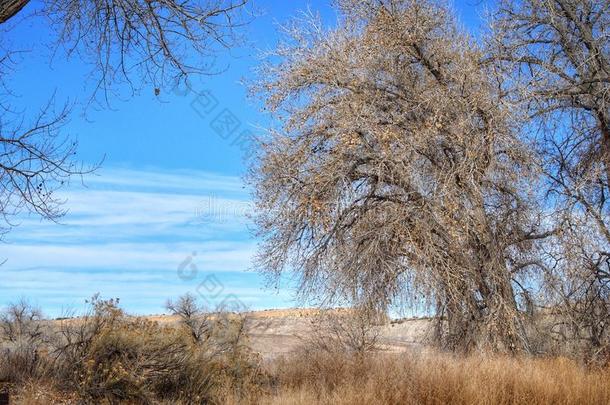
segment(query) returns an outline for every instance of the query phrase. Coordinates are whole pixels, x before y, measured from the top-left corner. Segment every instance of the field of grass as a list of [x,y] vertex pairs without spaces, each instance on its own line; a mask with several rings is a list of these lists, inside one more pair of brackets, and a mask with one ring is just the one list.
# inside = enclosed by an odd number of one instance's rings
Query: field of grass
[[419,354],[411,353],[385,355],[381,352],[364,358],[328,353],[302,353],[275,363],[273,374],[276,379],[276,388],[260,403],[275,404],[471,404],[610,404],[610,369],[586,369],[570,360],[562,358],[534,359],[501,357],[481,354],[465,357],[427,351]]
[[[386,354],[378,353],[362,357],[336,353],[303,352],[274,360],[264,365],[261,371],[264,376],[257,385],[249,384],[246,390],[239,391],[229,385],[214,393],[214,397],[200,402],[188,400],[148,402],[140,400],[100,400],[105,404],[176,403],[185,404],[204,403],[302,405],[311,404],[500,404],[610,404],[610,369],[586,369],[570,360],[561,358],[537,359],[525,359],[479,355],[463,357],[427,351],[423,353]],[[32,382],[22,385],[18,391],[20,397],[12,403],[27,405],[40,405],[52,403],[78,403],[78,395],[57,391],[50,385],[42,385]]]
[[[85,318],[33,322],[27,306],[22,313],[30,315],[21,319],[5,318],[2,328],[5,334],[0,359],[0,389],[10,389],[11,404],[26,405],[61,404],[287,404],[545,404],[610,404],[610,367],[586,365],[565,357],[512,357],[489,353],[477,353],[466,356],[437,351],[422,344],[392,346],[387,343],[402,335],[412,338],[426,322],[404,322],[399,325],[380,325],[378,330],[382,344],[366,350],[354,350],[354,341],[319,339],[329,334],[312,322],[315,314],[295,313],[266,314],[258,317],[273,320],[262,330],[254,328],[255,334],[247,327],[246,318],[233,314],[184,319],[178,317],[151,319],[127,316],[111,302],[99,301]],[[360,329],[339,329],[353,338]],[[291,333],[303,335],[286,342],[282,343]],[[270,350],[279,349],[275,356]]]

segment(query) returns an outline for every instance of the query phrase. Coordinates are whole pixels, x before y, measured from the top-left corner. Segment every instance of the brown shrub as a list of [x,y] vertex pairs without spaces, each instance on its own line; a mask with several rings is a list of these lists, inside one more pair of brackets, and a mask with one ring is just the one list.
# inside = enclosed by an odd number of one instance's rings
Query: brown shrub
[[[11,356],[5,355],[0,368],[10,374],[17,372],[23,378],[10,380],[17,383],[17,403],[59,403],[59,398],[74,398],[67,403],[102,404],[146,404],[161,403],[184,404],[209,404],[224,403],[228,400],[239,400],[246,395],[254,399],[264,376],[258,366],[258,357],[251,353],[246,345],[245,320],[238,315],[226,316],[216,313],[209,337],[205,340],[195,340],[190,330],[181,327],[163,326],[145,319],[129,317],[118,307],[118,300],[102,300],[95,296],[90,303],[90,309],[83,317],[63,320],[42,334],[46,337],[32,342],[33,353],[37,354],[36,360],[8,362],[21,352],[10,349]],[[31,370],[31,364],[45,366],[46,374],[36,373]],[[48,387],[41,391],[36,387]]]
[[361,308],[352,308],[350,309],[333,309],[321,311],[312,321],[310,332],[305,339],[301,349],[305,351],[320,351],[328,353],[354,353],[360,355],[379,350],[379,324],[385,323],[385,318],[375,312]]
[[47,340],[47,334],[42,319],[41,311],[24,300],[21,300],[8,306],[0,315],[0,383],[19,383],[35,377],[42,377],[48,369],[48,365],[44,356],[44,351],[40,349]]

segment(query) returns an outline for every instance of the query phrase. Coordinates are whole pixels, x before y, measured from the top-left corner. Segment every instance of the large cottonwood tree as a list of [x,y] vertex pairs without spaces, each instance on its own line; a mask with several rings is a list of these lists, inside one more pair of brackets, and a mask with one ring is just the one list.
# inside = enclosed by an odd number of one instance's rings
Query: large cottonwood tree
[[262,241],[258,264],[265,273],[277,276],[290,271],[299,278],[301,293],[322,298],[325,302],[356,301],[359,305],[384,306],[399,301],[414,305],[426,303],[438,314],[438,340],[447,347],[469,350],[479,346],[512,352],[529,349],[522,322],[524,313],[519,297],[534,241],[547,235],[538,233],[538,223],[528,190],[534,182],[531,154],[518,138],[519,126],[506,105],[496,79],[477,44],[461,30],[448,9],[433,1],[409,0],[367,1],[346,0],[337,2],[340,16],[337,28],[324,29],[316,18],[286,27],[288,37],[263,69],[258,87],[279,124],[261,144],[261,153],[251,175],[256,190],[257,224]]

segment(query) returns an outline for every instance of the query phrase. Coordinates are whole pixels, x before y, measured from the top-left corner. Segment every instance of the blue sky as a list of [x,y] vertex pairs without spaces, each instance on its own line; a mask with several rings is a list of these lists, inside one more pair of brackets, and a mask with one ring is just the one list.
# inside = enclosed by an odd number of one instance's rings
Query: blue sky
[[[260,52],[273,47],[278,40],[277,25],[307,7],[321,13],[325,22],[332,24],[336,16],[328,1],[283,1],[261,0],[254,3],[260,14],[243,32],[247,44],[218,56],[214,64],[224,71],[217,75],[192,78],[190,89],[168,90],[155,97],[152,86],[129,98],[112,100],[111,108],[81,107],[92,91],[92,82],[86,79],[90,66],[49,48],[47,39],[52,35],[43,19],[31,18],[21,21],[1,36],[6,47],[23,50],[12,73],[6,79],[16,96],[14,105],[27,116],[34,116],[53,93],[57,103],[68,102],[74,106],[70,121],[62,130],[79,141],[78,159],[91,165],[103,159],[103,165],[95,174],[71,183],[59,193],[66,201],[67,214],[57,223],[46,222],[32,216],[24,216],[0,246],[0,257],[7,260],[0,268],[0,305],[25,296],[51,316],[58,316],[67,310],[81,308],[85,299],[98,292],[105,297],[120,297],[123,306],[132,313],[161,313],[165,300],[187,292],[198,293],[212,302],[239,302],[252,309],[297,306],[288,280],[277,288],[266,288],[263,277],[250,270],[256,245],[247,216],[252,210],[249,191],[243,183],[245,140],[270,123],[270,118],[262,113],[257,100],[248,99],[242,81],[251,77]],[[470,31],[477,33],[484,4],[474,0],[454,3],[460,19]],[[233,125],[222,125],[227,117]]]

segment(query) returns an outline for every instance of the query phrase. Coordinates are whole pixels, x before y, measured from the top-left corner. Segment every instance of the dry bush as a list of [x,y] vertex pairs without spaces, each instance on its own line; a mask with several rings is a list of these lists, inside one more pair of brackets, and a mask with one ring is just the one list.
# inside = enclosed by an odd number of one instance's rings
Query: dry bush
[[20,403],[58,403],[58,398],[75,398],[71,403],[111,404],[124,403],[137,404],[174,403],[178,404],[225,403],[228,399],[239,400],[246,396],[254,399],[259,392],[264,377],[258,365],[260,360],[246,346],[245,320],[237,315],[216,314],[207,340],[196,340],[187,328],[166,326],[141,318],[127,316],[118,306],[118,300],[102,300],[96,295],[90,302],[90,310],[80,318],[66,319],[42,332],[40,320],[23,329],[40,332],[44,339],[36,340],[35,351],[38,355],[35,365],[44,364],[47,374],[32,373],[31,362],[7,363],[5,355],[2,365],[11,364],[11,370],[4,366],[10,374],[16,371],[23,377],[13,381],[18,383],[17,392]]
[[305,344],[302,349],[308,351],[320,351],[330,353],[354,353],[360,355],[375,351],[379,349],[378,341],[379,333],[378,323],[383,322],[382,316],[360,308],[342,310],[334,309],[321,311],[312,321],[310,332],[305,339]]
[[[236,313],[215,313],[207,316],[209,326],[206,341],[197,341],[187,327],[163,326],[149,320],[125,316],[115,301],[96,298],[91,301],[91,311],[81,318],[65,319],[55,328],[49,328],[28,305],[15,306],[3,318],[3,336],[35,336],[34,343],[40,364],[48,371],[42,374],[28,374],[28,370],[19,368],[22,378],[12,384],[14,403],[31,405],[46,404],[293,404],[442,404],[446,403],[461,404],[604,404],[610,402],[610,368],[585,367],[565,357],[549,358],[501,357],[484,353],[467,357],[429,351],[397,354],[357,349],[371,346],[353,344],[362,340],[350,338],[375,326],[360,313],[348,310],[326,313],[325,321],[334,343],[312,339],[301,350],[272,362],[262,369],[259,360],[248,348],[246,318]],[[17,335],[9,331],[22,330]]]
[[260,403],[271,404],[402,404],[410,403],[427,404],[604,404],[610,401],[609,369],[594,369],[588,371],[572,361],[563,358],[534,360],[478,355],[469,358],[429,352],[418,354],[381,354],[363,360],[352,355],[330,356],[326,353],[318,353],[305,359],[299,355],[278,360],[273,369],[276,380],[277,388],[273,395],[268,396]]
[[42,376],[48,368],[41,350],[47,338],[42,320],[42,315],[40,310],[32,306],[25,299],[10,305],[0,314],[0,349],[2,358],[0,364],[0,382],[15,383]]
[[195,344],[206,346],[209,353],[213,353],[226,359],[222,369],[222,377],[225,382],[225,388],[233,397],[240,398],[257,390],[265,376],[260,373],[258,355],[250,351],[247,329],[248,319],[245,315],[228,311],[222,308],[218,308],[213,312],[198,304],[196,297],[191,294],[187,294],[180,297],[175,301],[168,301],[166,307],[171,314],[179,317],[181,326],[186,334],[190,336]]
[[[93,304],[94,312],[77,323],[69,322],[63,333],[65,344],[57,349],[60,361],[65,360],[60,368],[66,373],[66,390],[78,392],[80,397],[94,402],[133,401],[140,403],[152,403],[159,400],[166,400],[187,403],[222,403],[225,395],[234,395],[237,390],[255,379],[258,372],[257,359],[242,342],[245,338],[240,322],[236,320],[220,323],[220,315],[216,315],[216,322],[210,323],[209,334],[205,340],[194,335],[191,328],[162,327],[155,323],[142,319],[126,317],[116,306],[116,302],[95,300]],[[189,302],[180,298],[179,303]]]

